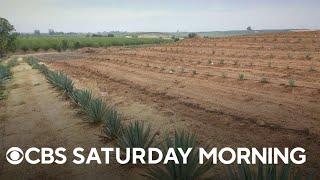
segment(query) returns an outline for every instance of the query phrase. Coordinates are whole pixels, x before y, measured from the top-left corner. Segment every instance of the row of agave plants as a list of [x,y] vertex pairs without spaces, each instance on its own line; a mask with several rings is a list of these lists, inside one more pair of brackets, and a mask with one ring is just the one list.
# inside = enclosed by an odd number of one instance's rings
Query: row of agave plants
[[[104,103],[102,99],[93,97],[91,91],[87,90],[80,90],[75,88],[72,80],[66,75],[61,72],[51,71],[43,64],[39,64],[37,59],[28,56],[27,61],[32,67],[37,69],[45,75],[49,82],[62,91],[76,104],[80,107],[81,111],[87,116],[89,120],[95,123],[104,122],[104,131],[107,137],[108,138],[116,141],[116,145],[122,149],[129,148],[134,148],[138,147],[147,150],[147,148],[157,146],[162,149],[162,153],[167,153],[169,147],[174,148],[177,155],[179,155],[178,147],[183,149],[185,151],[192,146],[193,150],[188,157],[188,164],[176,164],[170,160],[168,164],[152,165],[145,167],[146,169],[142,175],[150,179],[158,179],[173,180],[177,179],[182,180],[189,180],[203,178],[215,178],[213,177],[208,177],[213,167],[212,161],[207,161],[203,164],[199,164],[196,135],[183,131],[175,131],[173,138],[166,134],[164,135],[163,140],[157,144],[155,138],[157,134],[152,132],[150,126],[140,121],[134,121],[126,125],[122,122],[123,117],[115,108]],[[240,179],[256,180],[254,179],[276,180],[280,179],[285,180],[294,178],[301,179],[303,174],[299,173],[293,172],[289,165],[284,165],[281,167],[260,165],[257,167],[250,167],[247,165],[240,165],[236,168],[227,167],[226,175],[222,175],[220,178],[233,180]],[[182,162],[182,157],[178,156],[178,160]]]
[[9,60],[7,63],[3,63],[3,61],[0,65],[0,100],[4,99],[6,97],[4,91],[5,87],[4,86],[8,79],[9,80],[11,78],[12,74],[10,69],[14,66],[18,64],[18,62],[17,58],[16,58]]

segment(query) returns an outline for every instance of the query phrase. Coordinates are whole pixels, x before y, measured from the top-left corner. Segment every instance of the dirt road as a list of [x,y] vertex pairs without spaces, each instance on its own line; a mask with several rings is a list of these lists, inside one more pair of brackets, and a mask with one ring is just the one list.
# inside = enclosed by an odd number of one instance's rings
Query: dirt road
[[[24,150],[29,147],[50,147],[55,148],[60,147],[64,147],[71,150],[75,147],[81,147],[85,148],[94,147],[103,147],[105,145],[97,135],[101,131],[101,127],[91,125],[83,120],[64,98],[48,84],[43,76],[38,71],[33,69],[23,62],[13,68],[14,77],[7,86],[10,92],[6,104],[6,108],[2,107],[1,114],[1,134],[0,138],[1,146],[1,156],[5,157],[5,151],[9,148],[15,146],[19,147]],[[3,167],[0,170],[0,179],[8,179],[14,177],[17,179],[62,179],[66,178],[71,179],[90,179],[88,178],[103,179],[109,178],[116,179],[121,179],[123,170],[121,169],[114,170],[118,167],[107,165],[96,165],[76,166],[71,164],[61,165],[31,165],[23,163],[16,166],[11,165],[4,161],[2,157],[0,163]]]

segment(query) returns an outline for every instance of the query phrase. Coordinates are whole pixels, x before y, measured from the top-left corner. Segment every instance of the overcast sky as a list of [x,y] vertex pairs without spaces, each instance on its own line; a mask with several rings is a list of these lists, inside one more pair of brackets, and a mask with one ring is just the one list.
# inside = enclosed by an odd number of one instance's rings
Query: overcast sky
[[0,17],[6,18],[15,26],[17,31],[22,32],[33,32],[34,28],[46,33],[50,27],[56,31],[75,32],[86,32],[109,31],[115,30],[124,31],[178,31],[202,31],[225,30],[235,30],[244,29],[249,25],[256,29],[274,29],[303,28],[320,29],[320,0],[216,0],[112,0],[16,0],[0,0]]

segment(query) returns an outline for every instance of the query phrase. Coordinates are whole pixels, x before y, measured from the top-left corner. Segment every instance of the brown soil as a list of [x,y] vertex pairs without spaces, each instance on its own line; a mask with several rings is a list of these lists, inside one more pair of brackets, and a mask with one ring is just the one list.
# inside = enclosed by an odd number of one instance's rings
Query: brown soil
[[[47,82],[43,75],[38,72],[25,63],[21,64],[13,68],[14,76],[8,85],[9,95],[5,107],[2,107],[0,126],[1,128],[1,156],[4,157],[7,149],[14,146],[20,147],[24,150],[30,147],[50,147],[52,148],[63,147],[71,151],[76,147],[90,148],[93,147],[105,147],[106,143],[101,141],[99,137],[101,127],[91,125],[83,120],[69,102],[64,99],[62,95],[53,89]],[[0,174],[0,179],[12,179],[13,176],[16,179],[126,179],[126,175],[132,177],[133,174],[116,165],[97,165],[94,163],[91,165],[72,165],[70,158],[65,165],[32,165],[24,163],[16,166],[1,162],[2,166]],[[68,158],[73,157],[67,155]]]
[[[306,167],[319,169],[320,145],[320,51],[319,43],[320,31],[313,32],[296,32],[208,39],[200,38],[183,40],[175,44],[136,48],[120,48],[96,49],[92,52],[79,51],[74,52],[77,56],[74,61],[69,55],[62,58],[63,54],[43,57],[51,68],[65,72],[75,80],[78,87],[92,88],[96,94],[108,98],[130,119],[139,119],[150,123],[154,129],[161,132],[184,128],[194,132],[198,135],[201,144],[209,141],[214,146],[281,147],[293,147],[300,146],[306,148],[308,157]],[[241,72],[245,75],[245,80],[241,81],[237,78]],[[289,87],[289,79],[295,80],[295,87]],[[266,78],[268,83],[259,83],[262,77]],[[313,67],[317,71],[311,71],[309,67]],[[226,74],[226,78],[221,78],[222,74]],[[212,64],[208,63],[211,59]]]

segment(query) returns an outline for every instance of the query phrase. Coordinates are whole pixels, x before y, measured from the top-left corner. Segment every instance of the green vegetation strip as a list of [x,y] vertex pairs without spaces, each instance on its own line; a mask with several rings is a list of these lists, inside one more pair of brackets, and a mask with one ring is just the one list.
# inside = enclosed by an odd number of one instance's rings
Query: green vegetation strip
[[170,39],[152,38],[138,38],[134,37],[130,38],[124,37],[85,37],[77,36],[73,37],[61,36],[52,36],[54,37],[46,36],[31,36],[29,37],[18,37],[16,42],[17,50],[28,51],[30,50],[37,51],[41,49],[46,51],[50,49],[59,51],[63,51],[69,49],[78,49],[84,47],[98,47],[121,46],[136,45],[151,44],[157,44],[173,42],[174,41]]
[[[73,102],[79,106],[82,111],[92,123],[104,122],[104,130],[106,137],[112,140],[116,140],[116,145],[122,149],[129,148],[142,148],[146,150],[151,147],[159,147],[166,154],[169,148],[174,148],[175,154],[178,155],[179,162],[182,162],[182,158],[177,148],[182,148],[184,152],[189,148],[193,148],[188,158],[188,164],[176,164],[170,160],[167,164],[149,165],[142,175],[150,179],[176,180],[177,179],[183,180],[207,178],[206,174],[214,167],[211,160],[204,161],[204,164],[199,164],[198,149],[199,146],[195,135],[184,131],[175,131],[173,138],[166,134],[160,143],[155,143],[155,138],[157,134],[152,132],[150,126],[140,121],[134,121],[124,126],[121,114],[116,111],[111,105],[106,105],[101,98],[94,98],[90,90],[80,90],[75,88],[72,80],[66,75],[61,72],[51,71],[43,64],[39,64],[37,59],[28,56],[27,63],[44,74],[50,83],[66,94]],[[218,178],[234,180],[256,180],[260,179],[269,180],[278,180],[303,179],[302,173],[294,171],[290,164],[281,166],[273,165],[260,165],[251,167],[242,164],[237,166],[237,168],[228,167],[226,174]],[[313,177],[311,175],[305,179]]]
[[2,62],[0,65],[0,100],[4,99],[6,98],[5,91],[5,83],[11,78],[12,74],[11,70],[10,69],[14,66],[18,64],[17,58],[15,58],[13,59],[8,61],[6,64]]

